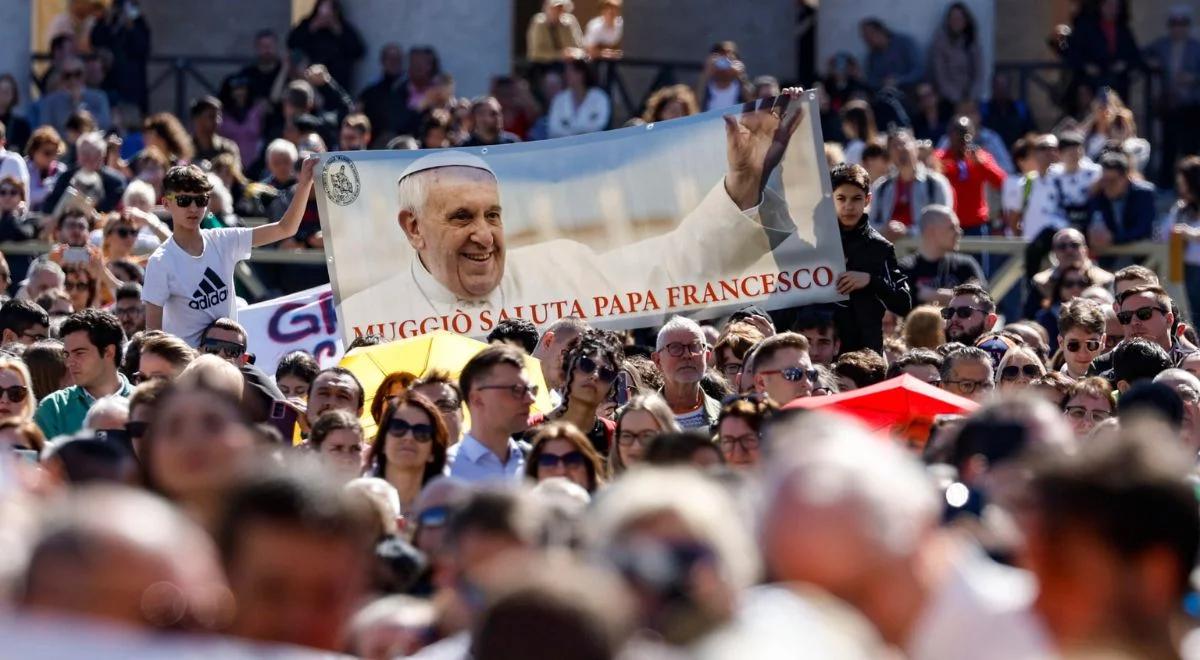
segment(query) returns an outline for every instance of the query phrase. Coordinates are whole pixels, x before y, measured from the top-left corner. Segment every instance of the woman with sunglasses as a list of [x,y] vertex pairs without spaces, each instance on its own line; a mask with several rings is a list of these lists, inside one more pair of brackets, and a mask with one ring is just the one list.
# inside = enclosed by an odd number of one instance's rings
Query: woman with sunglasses
[[134,254],[134,249],[138,239],[139,231],[132,217],[127,213],[110,215],[102,230],[101,250],[107,262],[126,260],[144,266],[149,255],[138,256]]
[[597,452],[602,456],[608,454],[615,438],[616,424],[600,415],[600,409],[612,390],[621,366],[615,342],[603,331],[588,329],[572,341],[563,352],[563,371],[565,375],[562,404],[544,417],[534,416],[531,420],[531,427],[535,428],[545,421],[563,421],[571,423],[585,434]]
[[601,484],[604,471],[603,460],[587,438],[568,422],[553,422],[542,427],[534,437],[532,448],[526,462],[526,476],[538,482],[555,477],[564,477],[593,494]]
[[760,395],[747,395],[732,398],[723,405],[717,425],[719,447],[727,463],[739,468],[751,468],[759,464],[760,450],[759,446],[763,424],[767,417],[779,409],[770,399]]
[[307,442],[309,447],[341,482],[346,482],[359,476],[362,471],[364,440],[362,425],[356,416],[344,410],[332,410],[322,414],[312,426]]
[[669,406],[661,396],[655,393],[635,396],[627,405],[618,411],[616,422],[616,441],[611,447],[608,455],[609,475],[615,478],[632,466],[641,463],[646,449],[657,435],[668,433],[677,433],[681,430]]
[[69,263],[62,266],[66,276],[64,287],[70,297],[74,310],[79,311],[96,306],[100,296],[98,283],[88,268],[81,264],[73,264]]
[[1114,394],[1111,386],[1106,379],[1099,377],[1091,377],[1075,382],[1068,392],[1063,410],[1077,438],[1084,439],[1099,424],[1114,416],[1116,409]]
[[1002,394],[1009,394],[1026,389],[1036,379],[1040,378],[1046,374],[1046,368],[1033,350],[1024,346],[1018,346],[1007,351],[1001,360],[998,368],[999,380],[999,389]]
[[441,474],[445,466],[448,432],[436,406],[425,397],[410,391],[405,391],[391,401],[381,417],[376,437],[367,454],[365,462],[371,476],[382,478],[398,490],[402,511],[411,511],[424,485]]
[[1058,270],[1050,281],[1051,296],[1046,302],[1044,307],[1035,314],[1035,320],[1046,330],[1049,341],[1049,351],[1052,355],[1058,349],[1058,338],[1061,332],[1057,322],[1063,306],[1074,300],[1086,289],[1092,285],[1092,280],[1085,269],[1075,266],[1070,266]]
[[29,215],[30,208],[28,203],[26,186],[21,180],[9,175],[0,178],[0,241],[6,242],[21,241],[27,241],[35,237],[37,232],[36,222]]
[[0,359],[0,418],[15,418],[26,421],[32,420],[36,405],[36,400],[31,390],[32,379],[25,364],[19,360],[5,357]]

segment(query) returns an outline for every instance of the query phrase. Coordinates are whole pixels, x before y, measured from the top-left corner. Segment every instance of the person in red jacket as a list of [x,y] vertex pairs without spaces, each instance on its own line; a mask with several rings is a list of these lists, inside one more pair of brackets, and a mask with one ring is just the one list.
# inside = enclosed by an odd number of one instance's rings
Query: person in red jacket
[[[950,183],[954,193],[954,211],[959,217],[964,234],[970,236],[987,236],[990,217],[985,188],[989,184],[999,192],[1008,174],[996,162],[993,156],[974,142],[975,126],[968,116],[958,116],[951,123],[948,129],[949,147],[935,151],[935,155],[941,162],[943,174]],[[982,261],[985,272],[990,274],[988,255],[984,254]]]

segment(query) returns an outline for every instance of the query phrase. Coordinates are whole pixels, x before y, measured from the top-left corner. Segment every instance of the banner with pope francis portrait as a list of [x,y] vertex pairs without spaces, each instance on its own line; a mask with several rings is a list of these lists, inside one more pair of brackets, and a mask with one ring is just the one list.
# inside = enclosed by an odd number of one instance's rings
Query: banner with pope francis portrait
[[542,327],[564,316],[578,316],[594,326],[618,329],[657,325],[676,313],[702,319],[721,316],[753,303],[768,310],[840,299],[834,284],[845,265],[830,194],[815,95],[804,92],[674,120],[576,137],[500,146],[413,151],[365,151],[324,154],[318,168],[318,203],[341,330],[347,342],[367,333],[393,340],[441,330],[482,338],[506,317],[523,317]]

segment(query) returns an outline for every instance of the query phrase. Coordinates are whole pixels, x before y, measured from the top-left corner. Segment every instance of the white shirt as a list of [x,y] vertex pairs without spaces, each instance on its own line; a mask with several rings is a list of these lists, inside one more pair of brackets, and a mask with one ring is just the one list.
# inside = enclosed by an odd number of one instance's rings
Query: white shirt
[[735,80],[723,88],[717,86],[715,82],[709,82],[707,87],[708,95],[707,103],[704,110],[721,109],[737,105],[741,103],[742,88],[739,82]]
[[[1183,225],[1195,228],[1200,226],[1200,218],[1186,212],[1185,207],[1182,203],[1178,203],[1169,210],[1164,233],[1169,236],[1170,228],[1177,224]],[[1188,265],[1195,266],[1200,265],[1200,241],[1188,241],[1185,243],[1184,262]]]
[[611,104],[608,96],[603,90],[593,87],[587,91],[580,105],[576,108],[571,90],[564,90],[554,97],[548,113],[547,127],[549,138],[562,137],[596,132],[608,128],[611,115]]
[[587,23],[586,30],[583,41],[585,47],[616,48],[621,44],[623,29],[623,17],[617,16],[612,27],[606,25],[602,16],[597,16]]
[[[1021,194],[1024,200],[1023,229],[1022,236],[1029,241],[1035,238],[1047,228],[1057,230],[1067,227],[1068,222],[1062,210],[1058,193],[1052,177],[1048,174],[1040,177],[1035,171],[1020,178]],[[1027,183],[1029,187],[1028,198],[1024,197],[1024,190]]]
[[1087,204],[1092,186],[1101,176],[1101,167],[1090,159],[1084,158],[1075,172],[1067,173],[1064,166],[1060,163],[1054,164],[1049,168],[1047,173],[1056,190],[1061,189],[1060,203],[1064,206],[1083,206]]
[[526,461],[522,449],[512,438],[508,439],[507,462],[501,463],[500,458],[468,432],[461,442],[448,448],[444,473],[448,476],[471,482],[508,481],[520,481],[524,474]]
[[148,260],[142,297],[145,302],[163,307],[163,330],[181,338],[194,347],[198,345],[201,332],[215,320],[225,317],[236,321],[237,316],[233,282],[235,266],[239,261],[250,258],[253,228],[222,228],[201,230],[205,248],[200,256],[193,256],[185,252],[172,238],[159,247]]
[[4,149],[0,146],[0,179],[11,176],[21,182],[26,192],[27,199],[30,188],[30,178],[27,166],[25,160],[18,154]]

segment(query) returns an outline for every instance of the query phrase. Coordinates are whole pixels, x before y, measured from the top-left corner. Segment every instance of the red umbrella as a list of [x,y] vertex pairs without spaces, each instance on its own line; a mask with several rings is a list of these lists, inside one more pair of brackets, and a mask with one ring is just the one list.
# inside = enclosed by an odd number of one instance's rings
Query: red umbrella
[[784,409],[824,409],[844,413],[857,418],[872,429],[893,431],[922,443],[927,438],[929,426],[937,414],[968,414],[978,407],[977,403],[928,384],[910,375],[904,375],[867,387],[831,396],[799,398],[787,404]]

